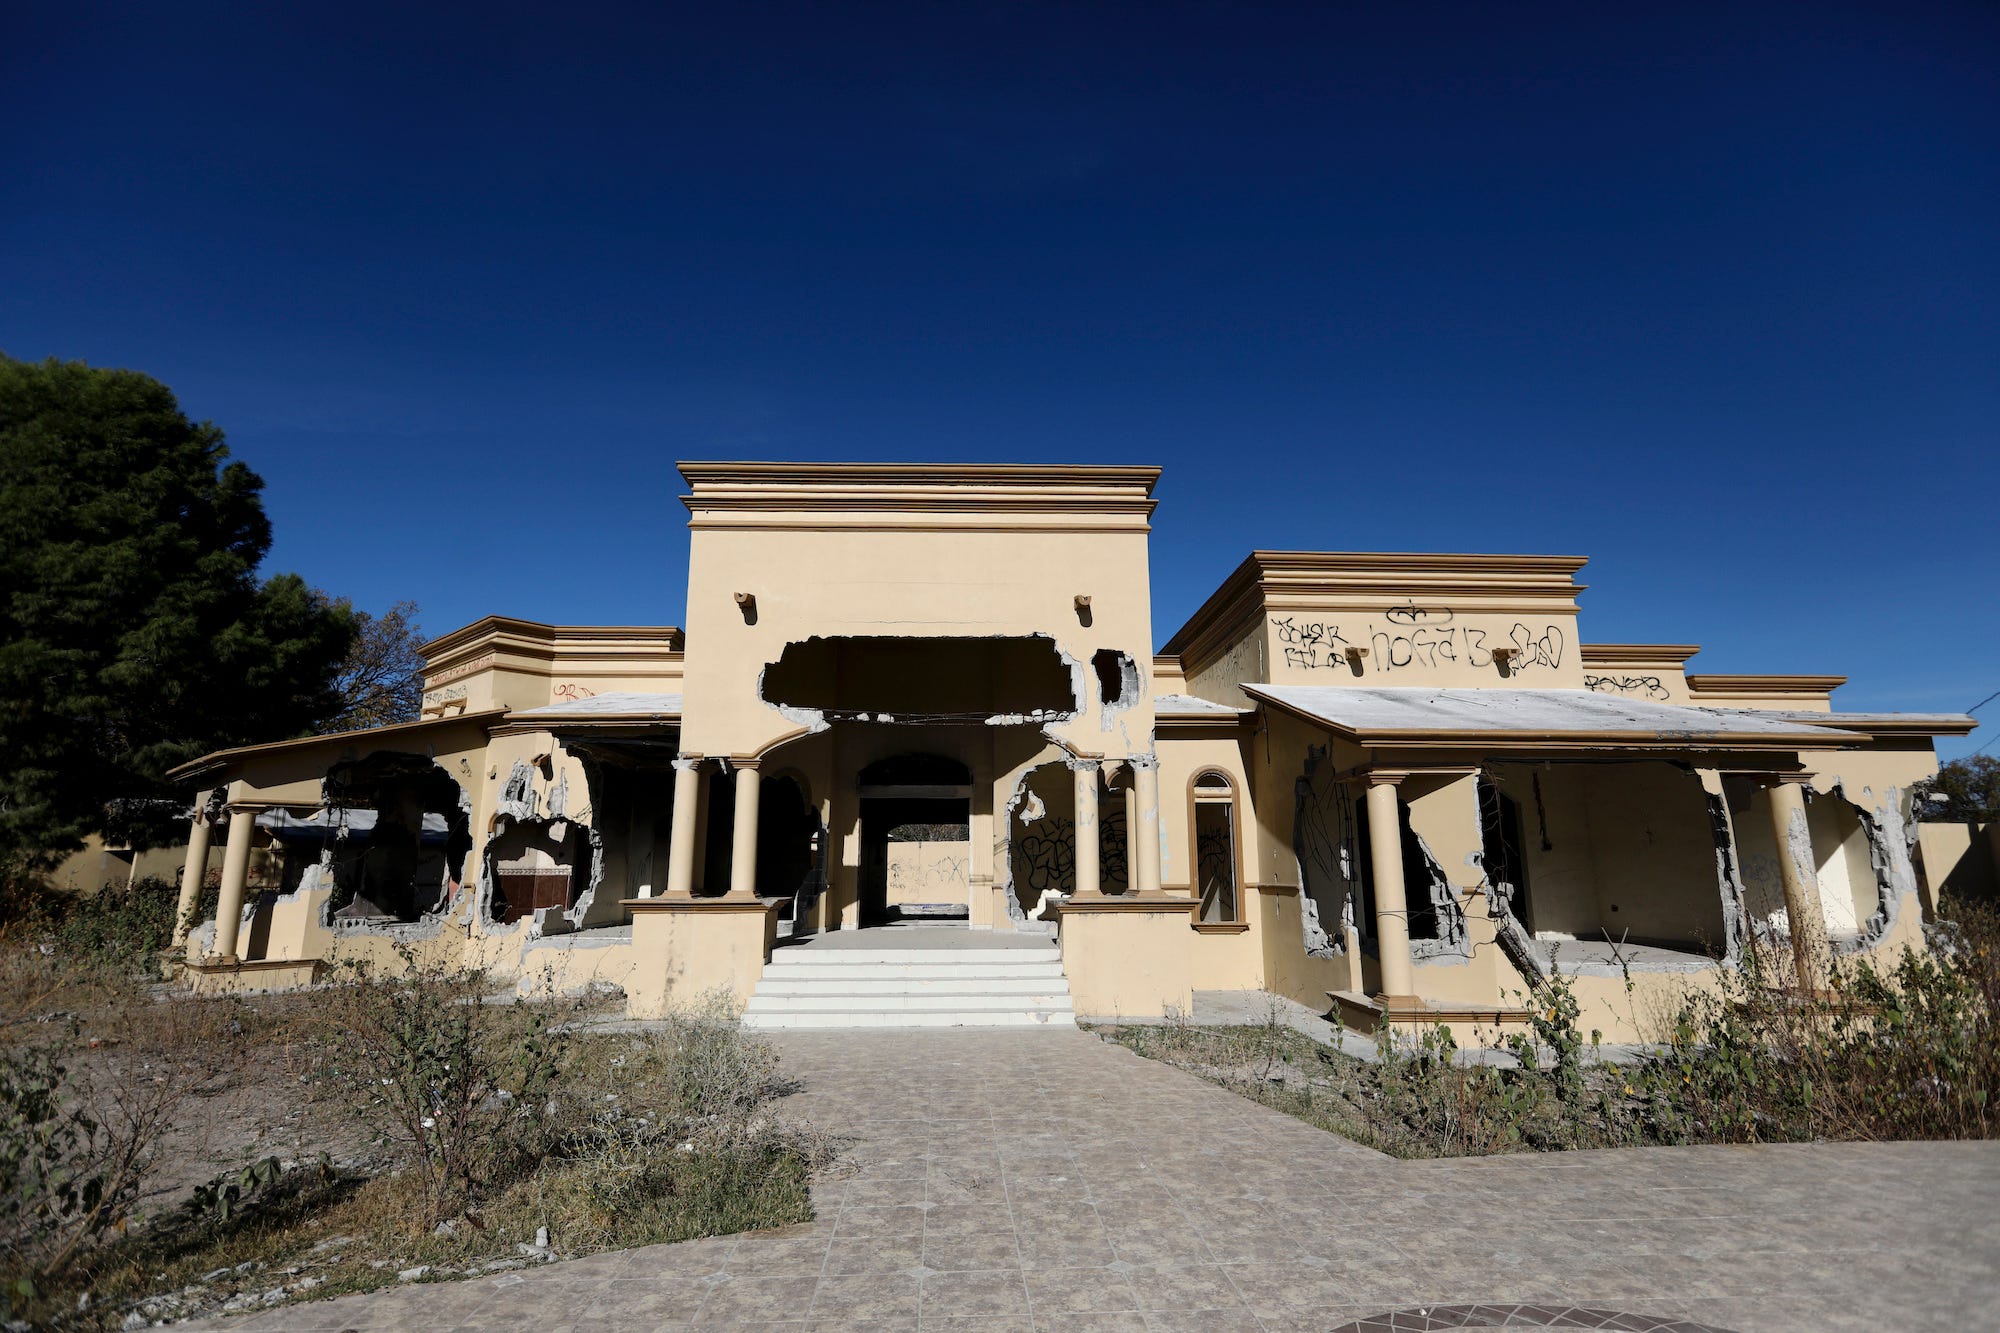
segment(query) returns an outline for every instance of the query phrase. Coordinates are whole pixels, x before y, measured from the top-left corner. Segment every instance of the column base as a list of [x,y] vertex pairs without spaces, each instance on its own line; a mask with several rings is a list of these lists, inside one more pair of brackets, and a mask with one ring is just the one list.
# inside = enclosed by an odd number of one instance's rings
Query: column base
[[302,989],[317,984],[324,976],[326,965],[319,959],[268,959],[243,962],[234,957],[210,957],[202,961],[184,964],[184,973],[192,993],[196,995],[253,994]]
[[1457,1036],[1460,1029],[1522,1027],[1530,1022],[1531,1010],[1519,1007],[1478,1005],[1447,1001],[1433,1001],[1413,995],[1364,994],[1352,991],[1326,991],[1343,1026],[1365,1035],[1375,1035],[1383,1029],[1419,1031],[1442,1024],[1452,1028]]
[[777,905],[747,894],[700,897],[672,893],[620,902],[632,915],[636,969],[626,984],[628,1017],[657,1019],[676,1009],[694,1006],[715,995],[723,996],[740,1010],[754,991],[775,942]]
[[1058,939],[1076,1013],[1102,1019],[1155,1018],[1192,1013],[1192,919],[1197,900],[1180,895],[1078,893],[1056,907]]

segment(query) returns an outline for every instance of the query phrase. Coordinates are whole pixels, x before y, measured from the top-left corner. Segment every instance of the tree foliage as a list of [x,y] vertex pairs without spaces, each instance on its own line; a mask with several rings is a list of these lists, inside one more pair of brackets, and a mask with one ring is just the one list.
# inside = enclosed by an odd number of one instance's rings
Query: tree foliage
[[380,617],[352,609],[348,599],[339,599],[334,605],[352,614],[356,631],[352,646],[341,664],[334,686],[340,709],[319,727],[328,733],[371,728],[415,720],[420,716],[423,687],[422,631],[415,619],[420,609],[414,601],[399,601]]
[[33,860],[61,853],[93,830],[145,843],[167,832],[159,817],[176,793],[163,779],[170,767],[218,748],[301,735],[337,710],[332,679],[354,636],[354,616],[288,573],[260,582],[255,572],[271,541],[257,474],[229,457],[217,426],[190,422],[167,387],[142,374],[53,360],[31,363],[0,357],[0,755],[0,856]]
[[1980,822],[2000,819],[2000,756],[1973,755],[1943,764],[1930,788],[1933,797],[1944,800],[1943,808],[1928,815],[1929,819],[1952,822]]

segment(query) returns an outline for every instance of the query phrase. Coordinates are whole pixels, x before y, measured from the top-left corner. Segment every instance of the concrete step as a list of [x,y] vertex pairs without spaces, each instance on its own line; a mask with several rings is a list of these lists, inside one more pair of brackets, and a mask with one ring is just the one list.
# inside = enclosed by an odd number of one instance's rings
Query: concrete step
[[769,966],[862,967],[873,966],[1025,964],[1060,963],[1060,951],[1054,947],[1036,948],[964,950],[830,949],[782,948],[773,951]]
[[960,1027],[1002,1028],[1074,1028],[1075,1012],[1067,1008],[1060,1010],[901,1012],[877,1011],[789,1011],[746,1013],[742,1021],[744,1027],[763,1030],[792,1029],[915,1028]]
[[747,1004],[746,1013],[830,1011],[933,1012],[1071,1009],[1071,1002],[1068,994],[991,994],[967,993],[883,995],[819,994],[767,995],[760,989]]
[[767,965],[764,975],[788,979],[820,979],[834,981],[864,977],[873,978],[942,979],[975,977],[1058,978],[1064,976],[1059,961],[1006,966],[995,964],[960,967],[938,964],[915,964],[906,966],[878,965],[863,967],[826,967],[805,964]]
[[801,977],[767,972],[759,985],[758,994],[795,995],[838,993],[853,995],[885,995],[969,993],[1022,994],[1050,992],[1067,993],[1060,976],[993,976],[985,974],[939,977],[866,976],[844,977]]
[[744,1026],[759,1029],[937,1027],[1075,1027],[1075,1016],[1058,949],[1040,946],[1021,949],[797,949],[776,951],[744,1013]]

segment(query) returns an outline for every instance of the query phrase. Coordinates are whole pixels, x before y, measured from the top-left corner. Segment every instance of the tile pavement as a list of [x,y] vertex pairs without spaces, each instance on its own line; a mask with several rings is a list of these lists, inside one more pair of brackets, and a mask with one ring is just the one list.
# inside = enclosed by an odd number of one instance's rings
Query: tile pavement
[[804,1087],[787,1109],[850,1138],[841,1163],[815,1186],[817,1220],[793,1228],[596,1256],[493,1278],[403,1288],[218,1321],[234,1330],[634,1333],[729,1325],[813,1333],[825,1330],[1341,1330],[1522,1327],[1713,1328],[1759,1333],[1828,1329],[1959,1330],[2000,1327],[2000,1144],[1900,1144],[1661,1149],[1398,1163],[1080,1032],[785,1033],[776,1040]]

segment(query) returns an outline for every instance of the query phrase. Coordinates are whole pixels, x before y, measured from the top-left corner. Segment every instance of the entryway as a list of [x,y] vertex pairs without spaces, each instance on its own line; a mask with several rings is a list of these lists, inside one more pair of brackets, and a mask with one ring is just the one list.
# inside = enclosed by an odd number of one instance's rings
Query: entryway
[[781,943],[773,952],[744,1014],[745,1027],[761,1028],[1075,1027],[1075,1015],[1056,942],[1048,934],[972,931],[961,925],[891,925],[868,930],[840,932]]

